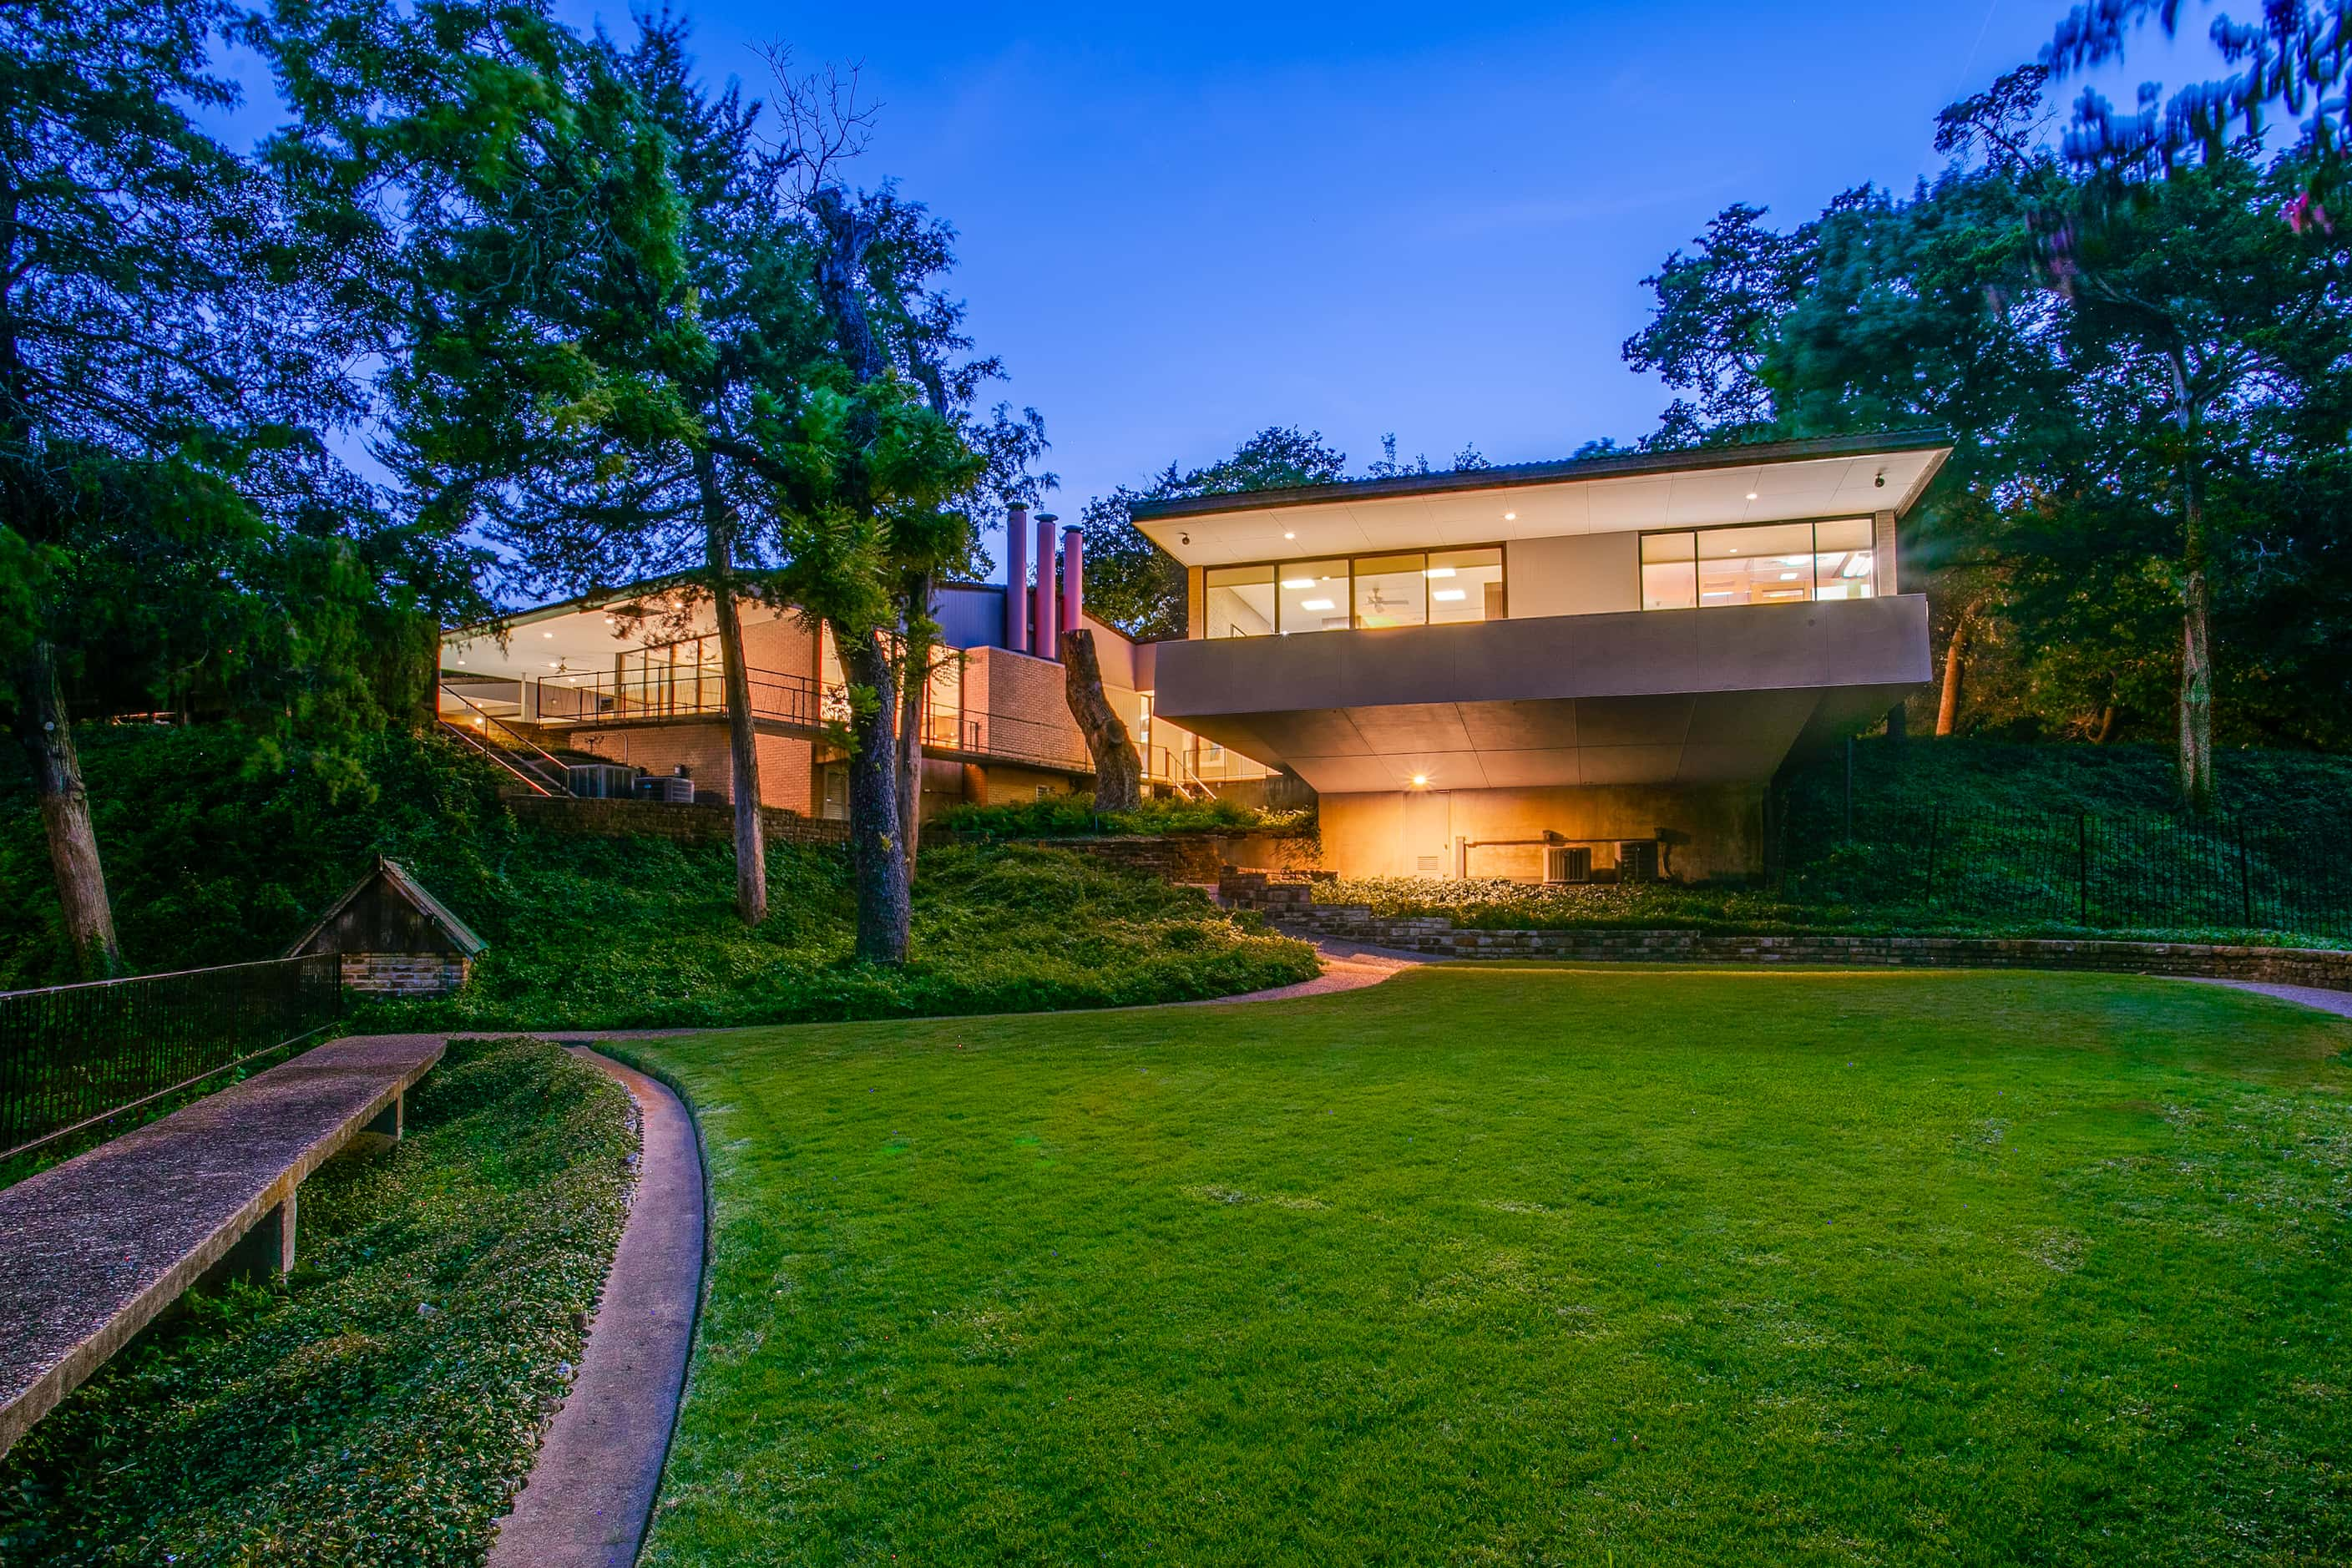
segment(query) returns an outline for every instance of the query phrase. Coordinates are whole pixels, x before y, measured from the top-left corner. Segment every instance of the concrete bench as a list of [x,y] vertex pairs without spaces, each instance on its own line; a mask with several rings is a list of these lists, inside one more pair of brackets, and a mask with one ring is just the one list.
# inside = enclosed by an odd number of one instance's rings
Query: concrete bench
[[400,1137],[404,1093],[441,1058],[440,1037],[353,1037],[323,1045],[0,1192],[0,1454],[187,1289],[231,1273],[282,1272],[294,1265],[298,1187],[308,1174],[364,1131]]

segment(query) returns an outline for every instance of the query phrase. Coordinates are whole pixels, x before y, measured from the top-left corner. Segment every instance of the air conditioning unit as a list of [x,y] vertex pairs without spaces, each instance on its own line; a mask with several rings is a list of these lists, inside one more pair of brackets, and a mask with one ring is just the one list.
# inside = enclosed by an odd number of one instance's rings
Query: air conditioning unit
[[670,775],[643,778],[636,783],[640,797],[662,804],[692,805],[695,798],[694,781],[687,777]]
[[1658,843],[1654,840],[1621,841],[1616,845],[1620,882],[1648,882],[1657,880],[1659,873]]
[[1556,846],[1547,847],[1545,854],[1545,882],[1549,883],[1590,883],[1592,879],[1592,851],[1590,846]]
[[569,764],[565,770],[565,785],[571,795],[578,798],[600,799],[630,797],[635,792],[636,774],[635,768],[614,764]]

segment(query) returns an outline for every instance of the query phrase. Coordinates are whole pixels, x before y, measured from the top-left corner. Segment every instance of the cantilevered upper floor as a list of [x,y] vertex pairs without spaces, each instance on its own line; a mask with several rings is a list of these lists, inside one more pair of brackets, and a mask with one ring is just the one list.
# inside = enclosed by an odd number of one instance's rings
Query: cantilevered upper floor
[[1263,763],[1293,767],[1319,792],[1716,782],[1767,777],[1801,733],[1882,711],[1928,678],[1927,605],[1896,584],[1896,528],[1950,451],[1947,437],[1924,433],[1605,458],[1182,500],[1137,508],[1137,525],[1187,568],[1189,637],[1157,654],[1157,712]]

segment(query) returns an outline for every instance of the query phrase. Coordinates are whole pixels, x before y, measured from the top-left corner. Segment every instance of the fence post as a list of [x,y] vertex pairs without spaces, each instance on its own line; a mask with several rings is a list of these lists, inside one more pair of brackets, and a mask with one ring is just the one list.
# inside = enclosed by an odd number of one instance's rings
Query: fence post
[[2087,927],[2087,889],[2089,865],[2089,838],[2087,826],[2087,813],[2077,812],[2078,837],[2078,926]]
[[2241,814],[2235,820],[2242,896],[2242,922],[2245,929],[2252,929],[2254,923],[2251,890],[2250,862],[2246,839],[2244,818]]

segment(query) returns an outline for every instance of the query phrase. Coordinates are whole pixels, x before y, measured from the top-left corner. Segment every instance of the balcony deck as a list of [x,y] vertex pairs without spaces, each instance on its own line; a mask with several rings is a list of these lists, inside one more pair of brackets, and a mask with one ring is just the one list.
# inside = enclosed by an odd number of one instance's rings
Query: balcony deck
[[[726,712],[721,678],[715,672],[661,673],[621,679],[606,673],[533,679],[497,678],[463,683],[443,680],[442,718],[461,726],[478,721],[526,729],[550,744],[593,731],[723,719]],[[931,705],[924,712],[922,747],[929,758],[982,764],[1008,763],[1076,777],[1091,777],[1095,767],[1074,721],[1060,725],[963,705],[953,708]],[[846,688],[774,671],[749,670],[754,721],[766,729],[821,740],[841,737],[852,717]],[[1146,782],[1162,784],[1206,784],[1262,776],[1262,769],[1244,759],[1206,760],[1191,747],[1141,746]],[[504,694],[484,696],[493,687]]]

